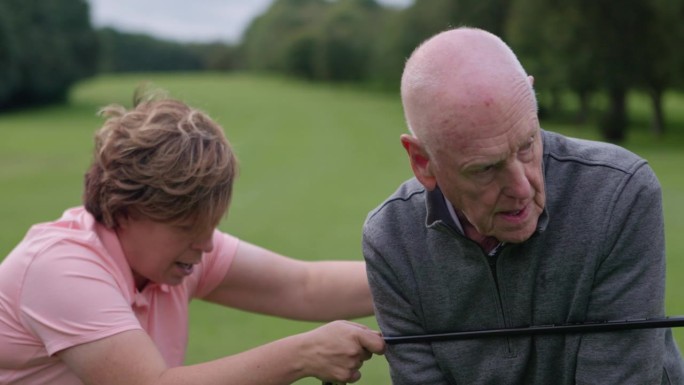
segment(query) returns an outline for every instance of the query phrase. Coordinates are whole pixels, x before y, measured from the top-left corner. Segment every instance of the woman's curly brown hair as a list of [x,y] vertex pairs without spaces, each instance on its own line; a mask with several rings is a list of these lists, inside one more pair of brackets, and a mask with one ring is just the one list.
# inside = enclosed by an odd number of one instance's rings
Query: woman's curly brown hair
[[190,220],[199,227],[217,226],[228,208],[237,171],[237,160],[220,126],[204,113],[180,101],[166,98],[147,97],[136,92],[133,109],[129,110],[119,105],[110,105],[100,110],[100,115],[108,119],[96,134],[93,162],[85,176],[84,205],[97,221],[110,228],[116,228],[122,216],[139,216],[159,222],[179,223]]

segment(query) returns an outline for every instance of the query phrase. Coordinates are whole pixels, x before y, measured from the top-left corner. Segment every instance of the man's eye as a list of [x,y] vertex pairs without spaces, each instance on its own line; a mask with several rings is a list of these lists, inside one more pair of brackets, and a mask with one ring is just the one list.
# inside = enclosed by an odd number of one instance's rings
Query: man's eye
[[529,138],[528,142],[521,146],[520,150],[521,152],[526,151],[531,149],[534,143],[534,136],[533,136]]
[[535,136],[532,136],[527,143],[520,147],[518,153],[523,156],[529,156],[533,153],[534,137]]
[[475,169],[471,172],[475,175],[480,175],[485,174],[494,169],[495,167],[495,165],[485,165],[487,166],[482,166]]

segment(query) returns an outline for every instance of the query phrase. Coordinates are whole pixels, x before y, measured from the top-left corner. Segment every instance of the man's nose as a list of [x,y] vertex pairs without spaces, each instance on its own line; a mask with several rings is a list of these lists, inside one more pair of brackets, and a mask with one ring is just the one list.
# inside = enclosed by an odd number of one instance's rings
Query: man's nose
[[525,163],[514,161],[504,170],[504,186],[503,190],[504,194],[512,198],[523,199],[530,197],[532,188],[526,173]]

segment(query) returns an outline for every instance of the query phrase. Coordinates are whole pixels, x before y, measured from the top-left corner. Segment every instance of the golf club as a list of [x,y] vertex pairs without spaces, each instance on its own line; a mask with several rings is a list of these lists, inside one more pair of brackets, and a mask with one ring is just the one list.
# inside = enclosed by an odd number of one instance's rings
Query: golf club
[[[556,324],[521,327],[509,328],[489,329],[470,331],[414,335],[400,336],[383,336],[384,341],[388,344],[419,343],[494,337],[524,336],[529,335],[556,334],[585,333],[608,332],[614,331],[657,328],[667,328],[684,326],[684,315],[658,318],[584,322],[580,323]],[[335,383],[323,381],[322,385],[335,385]]]

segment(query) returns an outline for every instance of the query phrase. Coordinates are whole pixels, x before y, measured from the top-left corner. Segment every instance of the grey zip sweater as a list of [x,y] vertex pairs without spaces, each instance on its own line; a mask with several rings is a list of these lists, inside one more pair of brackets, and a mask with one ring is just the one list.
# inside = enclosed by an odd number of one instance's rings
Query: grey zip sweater
[[[544,151],[543,162],[547,203],[534,235],[524,243],[504,245],[494,257],[488,257],[476,243],[466,238],[457,230],[439,189],[428,192],[414,179],[405,182],[391,197],[370,213],[364,226],[363,247],[379,325],[384,335],[393,336],[607,320],[622,320],[664,316],[665,251],[660,185],[646,161],[618,146],[568,138],[542,130]],[[669,328],[603,333],[530,336],[390,345],[386,353],[394,385],[458,384],[463,385],[493,384],[617,384],[621,385],[684,384],[683,362]]]

